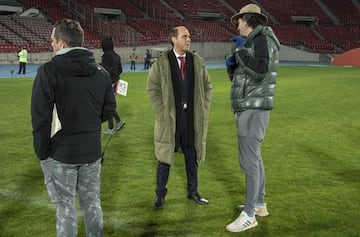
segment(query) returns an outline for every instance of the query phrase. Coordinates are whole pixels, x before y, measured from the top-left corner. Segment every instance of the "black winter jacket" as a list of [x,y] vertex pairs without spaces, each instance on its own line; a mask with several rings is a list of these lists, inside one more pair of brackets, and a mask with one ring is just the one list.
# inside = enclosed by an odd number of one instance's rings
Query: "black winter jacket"
[[109,73],[112,80],[112,83],[116,83],[119,79],[119,75],[122,73],[122,69],[121,58],[114,50],[113,42],[111,38],[107,37],[108,38],[104,38],[101,44],[102,49],[104,53],[102,56],[102,65],[108,72]]
[[[83,48],[63,49],[63,54],[59,54],[53,57],[51,61],[44,64],[39,67],[33,86],[31,105],[31,111],[35,154],[41,161],[50,157],[61,162],[72,164],[89,163],[95,161],[101,157],[101,123],[109,119],[114,115],[116,104],[111,85],[111,79],[106,70],[97,64],[91,52]],[[51,137],[51,128],[54,104],[56,105],[58,115],[61,125],[61,130]]]

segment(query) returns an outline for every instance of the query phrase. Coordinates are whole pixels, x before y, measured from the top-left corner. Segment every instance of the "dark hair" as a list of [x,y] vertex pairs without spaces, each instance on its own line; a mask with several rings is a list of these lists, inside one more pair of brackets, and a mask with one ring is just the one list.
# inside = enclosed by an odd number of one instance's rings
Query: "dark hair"
[[57,40],[61,39],[70,47],[80,47],[83,45],[84,39],[84,32],[79,22],[69,19],[64,19],[57,21],[54,25],[54,38]]
[[170,31],[169,36],[169,42],[170,42],[172,46],[174,46],[172,40],[173,37],[177,38],[178,34],[178,27],[174,27],[176,28],[172,28]]
[[110,51],[114,49],[114,46],[113,41],[111,36],[108,36],[104,38],[101,43],[101,47],[104,52],[106,51]]
[[265,25],[266,21],[265,20],[261,15],[253,13],[246,13],[240,18],[242,19],[247,22],[247,23],[251,28],[255,28],[259,25]]

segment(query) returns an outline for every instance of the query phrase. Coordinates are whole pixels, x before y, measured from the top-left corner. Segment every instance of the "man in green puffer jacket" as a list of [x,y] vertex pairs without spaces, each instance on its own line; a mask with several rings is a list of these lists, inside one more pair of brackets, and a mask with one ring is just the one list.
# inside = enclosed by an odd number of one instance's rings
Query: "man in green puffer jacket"
[[274,105],[274,96],[279,56],[280,43],[270,27],[264,26],[267,22],[267,17],[263,14],[258,6],[254,4],[248,4],[232,17],[231,21],[237,28],[242,36],[246,37],[246,41],[244,45],[236,48],[233,54],[226,64],[231,81],[231,92],[230,97],[232,110],[235,114],[238,133],[239,161],[242,170],[246,177],[246,195],[244,205],[241,205],[241,212],[238,218],[227,226],[226,229],[231,232],[240,232],[254,227],[258,224],[254,215],[265,216],[269,215],[264,199],[265,191],[265,176],[263,163],[261,155],[261,146],[269,122],[270,112]]

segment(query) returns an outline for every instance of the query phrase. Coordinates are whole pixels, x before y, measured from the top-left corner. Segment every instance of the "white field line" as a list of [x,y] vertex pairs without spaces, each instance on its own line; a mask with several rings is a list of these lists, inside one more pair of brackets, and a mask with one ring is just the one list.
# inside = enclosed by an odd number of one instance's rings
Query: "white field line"
[[[31,206],[40,207],[44,207],[50,210],[56,211],[52,204],[50,200],[38,199],[36,199],[18,192],[10,191],[12,190],[4,189],[0,188],[0,197],[4,197],[13,200],[24,202]],[[140,233],[145,231],[145,229],[133,226],[126,221],[117,219],[117,218],[110,217],[106,219],[108,220],[105,224],[111,225],[110,226],[110,228],[118,230],[124,230],[132,232],[140,232]],[[77,211],[78,217],[83,215],[83,213],[79,210]]]
[[41,207],[46,207],[46,208],[54,210],[53,206],[50,201],[46,201],[46,200],[32,198],[28,196],[21,193],[10,191],[12,190],[4,189],[0,188],[0,196],[11,199],[11,200],[22,201],[28,203],[29,205]]

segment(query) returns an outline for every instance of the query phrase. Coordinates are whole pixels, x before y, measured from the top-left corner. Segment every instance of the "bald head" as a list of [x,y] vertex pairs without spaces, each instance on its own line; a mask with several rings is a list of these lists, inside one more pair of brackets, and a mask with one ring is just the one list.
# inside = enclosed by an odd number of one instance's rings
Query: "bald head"
[[172,28],[169,35],[169,39],[174,49],[178,54],[182,55],[189,51],[190,49],[190,45],[191,39],[190,34],[187,28],[183,26],[179,26]]

